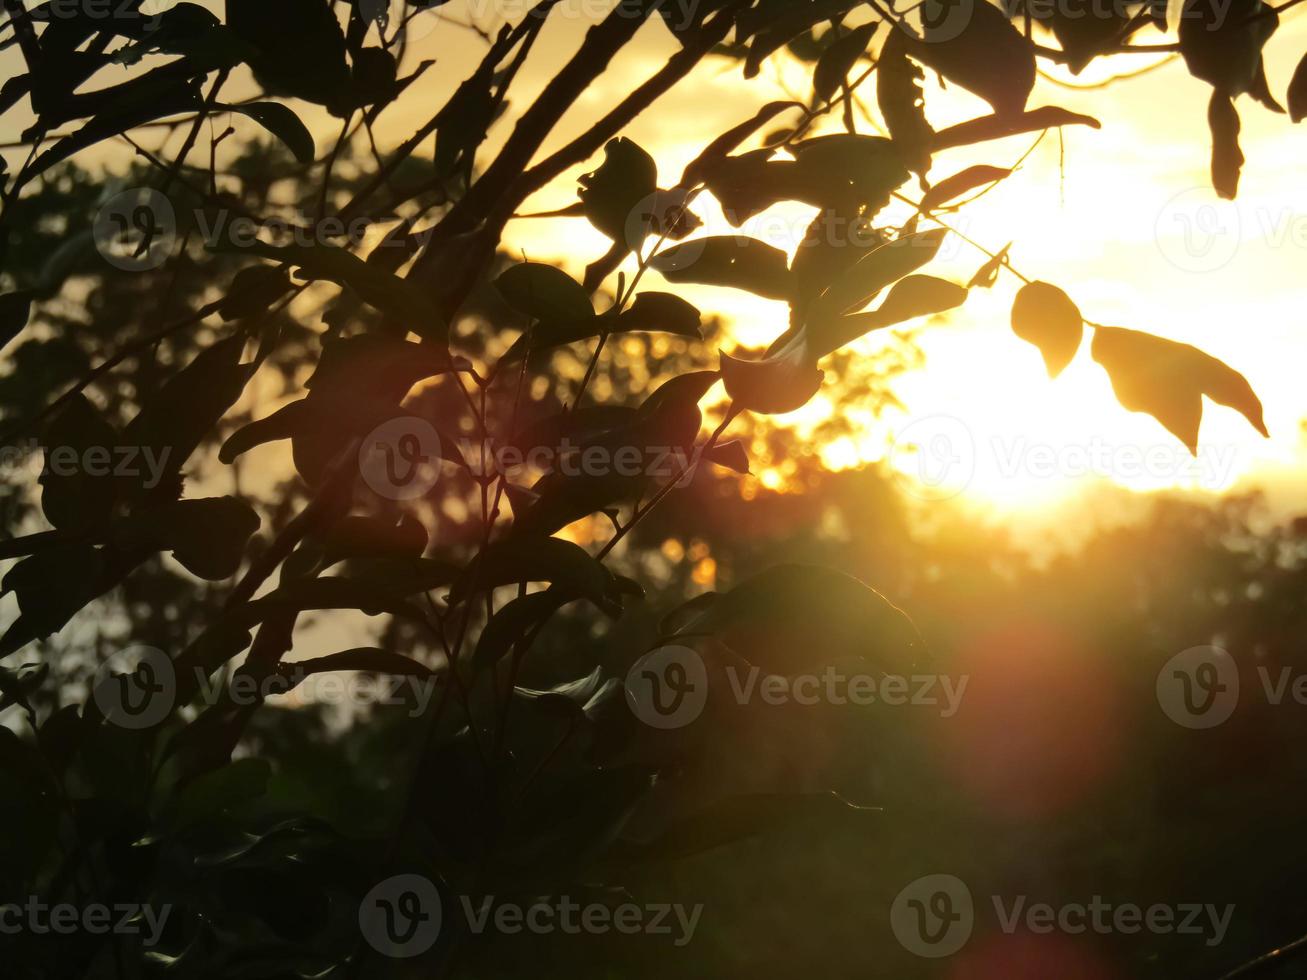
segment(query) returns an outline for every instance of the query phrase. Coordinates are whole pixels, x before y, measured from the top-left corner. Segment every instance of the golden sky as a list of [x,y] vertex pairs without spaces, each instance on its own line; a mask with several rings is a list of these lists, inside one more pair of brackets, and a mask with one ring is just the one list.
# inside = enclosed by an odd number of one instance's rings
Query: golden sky
[[[834,385],[790,421],[801,431],[835,409],[865,425],[865,436],[824,447],[824,462],[837,469],[889,456],[909,491],[929,499],[956,494],[1003,518],[1053,513],[1108,483],[1139,491],[1176,488],[1213,493],[1262,487],[1282,508],[1296,507],[1304,481],[1302,366],[1307,359],[1307,315],[1299,291],[1307,266],[1307,188],[1298,177],[1307,151],[1307,130],[1241,98],[1246,164],[1239,201],[1221,203],[1209,186],[1208,86],[1190,77],[1179,61],[1106,89],[1075,89],[1144,67],[1158,56],[1103,58],[1079,78],[1040,79],[1031,105],[1057,104],[1100,118],[1104,129],[1051,132],[1014,176],[951,221],[969,237],[994,250],[1013,241],[1012,260],[1026,275],[1065,287],[1091,320],[1139,329],[1199,346],[1246,374],[1265,403],[1271,438],[1265,441],[1233,411],[1208,403],[1197,461],[1151,418],[1124,411],[1086,347],[1059,381],[1048,381],[1037,351],[1011,334],[1007,316],[1018,281],[1006,275],[992,292],[975,290],[963,308],[916,333],[927,360],[896,383],[907,412],[879,420],[855,404],[839,404]],[[757,79],[744,80],[739,63],[715,58],[631,126],[627,134],[656,155],[666,184],[713,138],[772,99],[806,95],[808,66],[775,58]],[[411,59],[436,58],[417,92],[381,117],[382,142],[406,137],[476,65],[485,44],[460,23],[493,28],[505,10],[515,20],[525,0],[456,0],[413,21]],[[607,0],[562,0],[514,89],[513,106],[483,151],[483,162],[530,99],[576,47],[586,27],[612,4]],[[561,145],[662,65],[677,44],[655,18],[571,113],[555,140]],[[577,271],[607,249],[607,239],[580,220],[514,222],[506,244]],[[734,337],[746,345],[766,342],[785,329],[785,306],[729,290],[676,287],[708,313],[727,316]],[[1267,47],[1270,88],[1281,96],[1307,44],[1307,20],[1293,11]],[[1032,135],[939,154],[931,178],[937,181],[976,162],[1010,167],[1031,147]],[[813,212],[797,206],[774,209],[744,230],[792,252]],[[927,111],[936,127],[989,111],[982,101],[930,78],[927,87]],[[986,257],[952,235],[929,272],[965,282]],[[549,210],[575,201],[576,176],[598,164],[596,158],[529,202],[528,210]],[[321,110],[297,106],[323,142],[338,127]],[[712,234],[731,230],[707,196],[695,204]],[[941,488],[919,486],[914,474],[945,467]],[[896,340],[879,334],[861,342],[866,352]],[[254,135],[254,125],[236,118],[231,124]],[[648,288],[663,288],[655,272],[645,279]],[[10,51],[0,67],[14,68]]]
[[[1007,323],[1017,280],[1006,276],[992,293],[976,290],[962,309],[918,332],[927,363],[897,384],[908,413],[868,424],[867,438],[828,447],[823,456],[834,467],[880,458],[900,431],[907,447],[944,433],[963,446],[965,494],[1001,514],[1058,506],[1108,481],[1139,491],[1178,488],[1212,492],[1263,487],[1289,508],[1304,484],[1302,371],[1307,343],[1300,289],[1307,266],[1307,191],[1298,175],[1307,150],[1307,131],[1243,98],[1244,149],[1249,159],[1238,202],[1220,202],[1210,187],[1206,103],[1211,90],[1175,62],[1106,90],[1077,90],[1041,78],[1031,105],[1056,104],[1100,118],[1103,130],[1075,129],[1050,133],[1015,176],[952,221],[965,235],[995,250],[1013,241],[1012,259],[1025,274],[1064,286],[1091,320],[1139,329],[1199,346],[1246,374],[1265,403],[1271,440],[1263,440],[1236,412],[1208,403],[1197,461],[1153,419],[1120,408],[1105,374],[1084,350],[1058,382],[1048,381],[1037,350],[1014,337]],[[664,176],[674,178],[708,141],[767,101],[805,92],[804,65],[774,65],[747,82],[738,65],[721,58],[631,126],[628,134],[656,155]],[[574,108],[573,133],[658,67],[676,45],[659,24],[650,24],[636,49],[615,64],[598,90]],[[510,227],[509,242],[536,257],[555,256],[576,269],[605,250],[608,241],[579,220],[518,222]],[[725,314],[741,343],[768,341],[785,328],[784,306],[730,290],[699,288],[688,293],[705,311]],[[935,181],[977,162],[1009,167],[1029,149],[1034,137],[1023,136],[936,156]],[[1290,15],[1267,49],[1271,90],[1282,94],[1307,44],[1307,22]],[[529,64],[528,83],[536,85],[575,45],[584,23],[559,19]],[[792,252],[813,212],[797,205],[778,215],[777,208],[746,230]],[[927,111],[936,127],[989,111],[978,99],[954,89],[943,92],[931,78],[927,90]],[[985,258],[953,236],[929,272],[966,281]],[[1083,87],[1158,61],[1158,56],[1124,56],[1099,62],[1078,79],[1063,73],[1059,79]],[[568,178],[534,200],[530,210],[548,210],[574,201],[575,182]],[[447,21],[468,17],[455,0],[424,43],[448,53],[440,38],[460,34]],[[833,409],[830,398],[819,398],[793,420],[800,428]],[[713,204],[703,197],[697,209],[714,233],[730,230]],[[909,452],[893,452],[894,464],[911,473],[922,463]],[[893,340],[876,336],[862,342],[868,350]],[[475,50],[463,35],[468,66]]]

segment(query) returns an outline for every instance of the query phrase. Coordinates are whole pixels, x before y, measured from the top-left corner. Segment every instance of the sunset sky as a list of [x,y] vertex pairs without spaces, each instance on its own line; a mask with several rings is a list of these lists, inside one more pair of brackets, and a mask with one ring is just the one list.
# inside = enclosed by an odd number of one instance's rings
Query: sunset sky
[[[1031,105],[1057,104],[1101,119],[1102,131],[1078,128],[1050,132],[1015,175],[950,222],[990,250],[1013,241],[1012,260],[1026,275],[1063,286],[1091,320],[1138,329],[1196,345],[1246,374],[1265,404],[1271,439],[1263,440],[1236,412],[1207,403],[1197,461],[1153,419],[1121,409],[1086,344],[1061,380],[1049,382],[1036,349],[1015,338],[1007,323],[1018,280],[1006,274],[992,292],[974,290],[964,308],[916,332],[927,362],[895,383],[908,412],[878,419],[851,403],[838,408],[863,426],[864,436],[823,447],[823,462],[836,469],[891,456],[908,490],[928,499],[956,495],[1003,519],[1054,514],[1107,482],[1138,491],[1178,488],[1213,493],[1262,487],[1286,511],[1296,506],[1304,480],[1302,373],[1307,347],[1300,287],[1307,254],[1307,189],[1299,178],[1307,131],[1245,98],[1240,100],[1247,163],[1238,202],[1220,202],[1209,185],[1208,86],[1190,77],[1178,60],[1103,92],[1090,86],[1159,61],[1156,55],[1100,59],[1083,75],[1040,79]],[[772,99],[806,96],[811,67],[774,57],[757,79],[745,80],[738,62],[716,58],[630,127],[627,134],[657,157],[665,186],[713,138]],[[498,10],[516,19],[521,4],[455,0],[413,20],[410,62],[433,57],[438,63],[422,80],[424,98],[405,99],[381,119],[382,142],[406,137],[476,65],[485,44],[462,23],[494,28]],[[520,92],[479,158],[484,163],[525,104],[575,48],[585,28],[610,5],[592,0],[566,0],[556,9],[515,90]],[[661,24],[652,21],[573,111],[554,139],[569,139],[660,66],[678,46]],[[607,249],[608,240],[581,220],[532,220],[510,224],[506,241],[537,259],[557,261],[576,273]],[[722,314],[740,344],[764,344],[785,329],[785,306],[731,290],[677,287],[708,314]],[[1267,47],[1271,91],[1281,96],[1307,44],[1307,21],[1293,11]],[[979,162],[1009,168],[1031,147],[1033,135],[937,155],[933,181]],[[743,230],[793,252],[813,212],[807,207],[775,208]],[[927,113],[936,128],[989,111],[980,100],[958,90],[944,91],[932,75],[927,82]],[[986,257],[952,235],[930,273],[966,282]],[[576,176],[596,166],[597,157],[530,201],[528,211],[547,211],[575,201]],[[838,392],[833,375],[824,394],[788,421],[801,432],[835,409]],[[706,195],[695,203],[711,234],[732,231]],[[338,126],[317,108],[299,105],[322,144]],[[936,463],[951,470],[939,489],[917,487],[913,474]],[[860,342],[867,352],[897,340],[879,334]],[[662,288],[656,272],[645,279],[648,288]],[[874,87],[866,86],[863,101],[874,106]],[[251,123],[237,119],[237,129],[254,135]],[[232,90],[253,85],[237,74]]]
[[[1235,411],[1207,403],[1197,461],[1153,419],[1121,409],[1087,345],[1059,381],[1048,381],[1038,351],[1010,333],[1008,312],[1019,281],[1006,275],[992,292],[974,291],[963,309],[917,332],[927,364],[900,379],[897,389],[909,412],[868,423],[864,440],[826,447],[822,458],[833,468],[884,457],[897,432],[907,446],[943,431],[962,446],[963,468],[942,491],[962,489],[981,506],[1000,515],[1058,508],[1108,480],[1133,490],[1186,489],[1213,492],[1265,487],[1277,504],[1292,508],[1303,485],[1302,368],[1307,352],[1300,287],[1307,258],[1307,190],[1299,176],[1307,132],[1245,98],[1240,101],[1247,163],[1238,202],[1221,202],[1209,186],[1208,86],[1190,77],[1179,60],[1106,91],[1081,88],[1152,64],[1162,57],[1129,55],[1100,61],[1078,78],[1066,73],[1040,79],[1031,105],[1056,104],[1100,118],[1104,128],[1051,131],[1015,176],[951,220],[964,234],[993,250],[1013,241],[1012,260],[1026,275],[1063,286],[1091,320],[1139,329],[1198,346],[1246,374],[1265,404],[1271,440],[1262,439]],[[773,63],[756,79],[744,80],[739,63],[721,59],[629,128],[628,134],[655,155],[668,182],[720,131],[748,117],[763,102],[805,93],[810,65]],[[581,220],[516,222],[507,238],[535,258],[556,257],[576,272],[606,249],[607,240]],[[614,63],[603,86],[575,107],[570,136],[659,67],[677,46],[660,24],[644,30],[637,52]],[[707,312],[724,314],[741,344],[763,344],[785,329],[785,306],[731,290],[692,288],[688,295]],[[480,45],[452,23],[490,6],[453,2],[420,26],[421,46],[457,77],[470,68]],[[1291,13],[1267,47],[1271,90],[1281,96],[1307,45],[1307,22]],[[931,178],[937,181],[976,162],[1009,167],[1032,146],[1032,135],[937,155]],[[529,84],[538,86],[577,43],[585,20],[559,18],[528,63]],[[799,206],[771,211],[743,230],[793,252],[813,211]],[[927,88],[927,112],[936,128],[989,111],[965,91],[942,90],[932,75]],[[986,257],[952,236],[930,273],[966,281]],[[535,212],[573,202],[576,182],[566,178],[530,203]],[[709,197],[695,206],[714,234],[732,230]],[[800,429],[833,409],[831,398],[820,397],[792,419]],[[913,473],[921,462],[910,452],[893,452],[895,466]],[[868,351],[894,340],[875,336],[862,341]],[[396,134],[414,123],[392,118]]]

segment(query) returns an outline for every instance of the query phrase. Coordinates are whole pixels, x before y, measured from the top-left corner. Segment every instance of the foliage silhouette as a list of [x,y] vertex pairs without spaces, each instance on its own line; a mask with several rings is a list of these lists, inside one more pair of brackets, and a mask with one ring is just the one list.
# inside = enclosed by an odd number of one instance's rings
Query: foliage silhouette
[[[538,666],[546,630],[587,638],[604,617],[618,640],[645,607],[645,586],[607,562],[685,498],[709,498],[750,465],[749,448],[727,432],[806,405],[861,336],[955,308],[1011,266],[1003,250],[965,287],[923,273],[951,232],[944,220],[966,193],[1014,177],[1009,168],[977,167],[929,185],[936,155],[1016,134],[1098,121],[1055,106],[1029,107],[1039,58],[1080,68],[1159,25],[1155,5],[1134,2],[1108,23],[929,1],[916,22],[856,0],[705,0],[684,20],[658,0],[617,0],[499,142],[489,139],[527,56],[560,4],[543,0],[491,37],[482,63],[401,147],[385,154],[370,142],[372,123],[392,105],[420,101],[430,64],[409,65],[405,27],[444,2],[407,2],[397,23],[368,0],[228,0],[222,16],[189,2],[152,16],[131,0],[106,19],[94,4],[5,4],[5,35],[26,66],[0,89],[0,112],[30,106],[26,160],[2,173],[0,334],[15,367],[0,383],[8,441],[37,436],[44,460],[37,518],[29,486],[5,497],[12,536],[0,545],[20,614],[0,639],[0,658],[14,658],[122,596],[123,623],[95,631],[95,654],[160,637],[177,680],[159,719],[134,728],[105,712],[96,676],[81,704],[65,703],[60,665],[0,667],[0,696],[24,712],[33,738],[0,731],[7,826],[0,863],[5,896],[82,894],[178,909],[159,945],[147,949],[131,936],[17,937],[11,961],[29,977],[263,977],[456,976],[497,955],[453,917],[417,965],[388,960],[359,936],[358,902],[382,878],[416,869],[453,895],[525,900],[575,887],[621,887],[643,868],[820,816],[867,817],[835,781],[725,781],[717,725],[752,724],[714,706],[687,731],[664,739],[635,722],[621,682],[642,654],[673,641],[692,644],[714,674],[743,662],[783,675],[854,655],[882,673],[910,671],[927,647],[899,607],[854,576],[803,563],[741,564],[734,589],[676,604],[603,658]],[[1240,373],[1190,346],[1088,321],[1058,287],[1026,280],[1012,323],[1059,374],[1089,332],[1123,406],[1152,415],[1196,454],[1204,397],[1236,408],[1264,433],[1261,404]],[[383,775],[336,792],[287,789],[263,749],[295,738],[259,709],[309,676],[341,669],[437,681],[438,695],[407,725],[356,748]],[[748,77],[784,48],[814,65],[808,101],[768,104],[709,144],[669,189],[654,158],[622,133],[708,58],[737,59]],[[1218,22],[1184,19],[1177,47],[1193,75],[1212,86],[1213,186],[1233,198],[1243,163],[1235,98],[1247,94],[1275,111],[1260,53],[1279,22],[1273,8],[1251,0]],[[532,194],[592,161],[565,216],[587,221],[613,242],[578,281],[556,266],[502,255],[503,232]],[[729,286],[789,304],[789,324],[764,353],[701,355],[714,321],[675,293],[641,289],[649,269],[671,282]],[[561,122],[648,22],[662,20],[681,48],[578,136],[554,149]],[[143,158],[126,180],[167,200],[177,224],[169,233],[150,210],[119,215],[132,254],[114,253],[96,219],[114,200],[68,162],[87,150],[128,144]],[[714,195],[736,228],[782,201],[818,209],[795,259],[747,234],[699,237],[698,195]],[[378,644],[291,662],[302,614],[323,609],[388,616]],[[257,483],[273,471],[245,461],[267,444],[289,440],[297,478],[244,493],[200,497],[185,481],[214,462]],[[984,99],[994,112],[940,131],[931,126],[920,86],[926,70]],[[236,114],[269,132],[277,146],[228,154],[215,132],[202,165],[205,125]],[[413,432],[431,432],[437,447],[417,446],[439,480],[410,498],[395,484],[396,463],[415,463]],[[887,138],[858,132],[854,95],[873,75]],[[556,535],[597,516],[615,528],[597,552]],[[300,103],[320,106],[343,125],[330,146],[316,143]],[[261,94],[255,100],[219,101],[233,75],[248,68]],[[176,153],[152,154],[141,141],[154,127],[184,136]],[[146,259],[162,240],[165,263],[140,278],[106,264]],[[504,449],[546,451],[524,477],[504,466]],[[255,388],[273,383],[283,407],[254,419]],[[154,666],[141,663],[120,684],[156,692]],[[82,276],[97,282],[74,316],[61,309]],[[904,225],[877,224],[892,201],[914,207]],[[731,403],[706,417],[701,405],[720,381]],[[159,468],[89,466],[131,454]],[[64,450],[83,465],[65,473],[54,464]],[[602,375],[614,397],[592,405]],[[356,223],[387,226],[375,242]],[[1299,80],[1287,102],[1301,116]],[[903,192],[915,173],[925,196]],[[263,237],[237,235],[238,218]]]

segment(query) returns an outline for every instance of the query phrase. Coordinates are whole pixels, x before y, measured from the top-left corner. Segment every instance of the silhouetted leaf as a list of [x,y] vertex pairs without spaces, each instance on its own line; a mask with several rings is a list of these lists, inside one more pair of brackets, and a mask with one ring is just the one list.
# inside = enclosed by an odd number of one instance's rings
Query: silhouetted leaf
[[615,585],[612,573],[580,546],[565,540],[550,537],[541,539],[510,539],[492,544],[467,569],[450,591],[449,602],[456,604],[481,591],[522,582],[550,582],[561,595],[587,598],[600,604],[612,595]]
[[750,39],[744,70],[745,78],[755,77],[765,59],[823,21],[837,19],[860,4],[856,0],[814,0],[810,2],[795,2],[791,0],[763,0],[750,10],[743,11],[739,17],[737,35],[741,40]]
[[1245,158],[1240,145],[1241,121],[1233,99],[1217,90],[1211,97],[1208,116],[1213,142],[1211,169],[1213,185],[1220,197],[1227,200],[1234,200],[1237,196],[1243,166]]
[[909,39],[896,28],[885,42],[877,66],[877,102],[887,128],[901,151],[906,167],[922,175],[930,169],[930,152],[935,133],[925,116],[922,86],[924,74],[920,67],[907,57]]
[[729,442],[717,445],[706,453],[706,458],[714,464],[727,468],[743,475],[751,474],[751,467],[747,449],[744,443],[738,440],[734,440]]
[[990,289],[996,284],[1001,271],[1004,266],[1013,243],[1010,243],[989,259],[976,273],[968,284],[967,289],[978,288]]
[[262,0],[227,0],[227,24],[235,33],[254,47],[260,54],[250,62],[256,78],[271,94],[295,96],[339,111],[346,100],[351,78],[346,58],[345,39],[331,5],[318,0],[277,0],[276,4]]
[[1298,123],[1307,117],[1307,56],[1304,57],[1297,66],[1289,87],[1288,96],[1288,106],[1292,121]]
[[1034,0],[1018,4],[1016,13],[1030,16],[1034,23],[1043,25],[1052,31],[1067,58],[1067,64],[1073,74],[1078,74],[1097,56],[1107,53],[1127,39],[1126,29],[1133,19],[1130,10],[1124,5],[1105,7],[1096,6],[1092,0],[1064,0],[1057,4],[1044,4]]
[[428,545],[428,534],[423,524],[411,515],[405,514],[396,522],[390,518],[360,515],[350,515],[334,523],[322,537],[322,564],[324,568],[341,561],[365,558],[395,556],[420,558]]
[[26,326],[30,315],[32,296],[31,291],[20,291],[0,295],[0,350],[7,346]]
[[514,309],[541,322],[562,323],[588,320],[594,316],[594,309],[588,294],[582,286],[557,267],[542,263],[526,262],[512,266],[495,281],[496,289]]
[[853,68],[862,57],[879,26],[876,21],[852,30],[828,47],[818,62],[814,72],[814,91],[819,101],[829,101],[846,81]]
[[760,414],[784,414],[801,408],[818,392],[824,379],[823,373],[815,367],[815,360],[801,336],[785,350],[761,360],[744,360],[720,353],[720,367],[725,387],[737,407]]
[[355,108],[370,106],[383,106],[389,103],[398,95],[397,64],[391,52],[379,47],[367,47],[353,54],[352,75],[353,84],[350,90],[347,104]]
[[1093,346],[1093,356],[1108,372],[1118,399],[1127,410],[1152,414],[1196,456],[1204,395],[1220,404],[1237,409],[1264,436],[1268,436],[1261,403],[1244,376],[1217,359],[1191,346],[1128,329],[1103,327],[1097,328]]
[[42,509],[51,526],[66,530],[87,531],[104,526],[112,516],[120,487],[114,475],[119,460],[115,453],[119,439],[115,429],[82,394],[78,393],[52,418],[42,434],[41,444],[45,452],[45,464],[40,478]]
[[920,636],[909,618],[879,593],[849,575],[825,567],[785,564],[767,569],[720,596],[697,615],[685,618],[675,635],[690,636],[713,635],[753,664],[771,673],[788,677],[817,665],[833,663],[848,658],[861,658],[884,672],[910,675],[922,648]]
[[815,192],[799,200],[837,208],[847,212],[858,206],[866,208],[868,214],[875,214],[887,205],[893,191],[907,181],[909,176],[900,147],[893,142],[880,137],[843,133],[813,138],[793,145],[790,151],[796,156],[801,181]]
[[688,188],[705,181],[721,162],[747,139],[782,112],[795,108],[804,109],[803,103],[778,101],[763,106],[756,115],[726,132],[709,144],[694,161],[689,164],[684,171],[679,186]]
[[443,559],[394,555],[382,557],[350,559],[345,567],[348,578],[384,594],[407,597],[429,592],[451,585],[462,572],[461,566]]
[[698,309],[685,300],[673,294],[653,291],[640,293],[630,307],[619,315],[610,329],[619,332],[642,331],[669,333],[694,339],[702,339],[701,315]]
[[61,630],[78,611],[118,583],[126,572],[113,566],[103,550],[88,544],[70,544],[49,549],[21,560],[8,571],[0,585],[0,596],[14,591],[21,615],[9,628],[0,642],[0,660],[33,640],[45,638]]
[[1058,377],[1073,360],[1083,340],[1083,318],[1079,309],[1066,293],[1057,287],[1043,282],[1035,282],[1026,285],[1018,292],[1012,310],[1012,327],[1017,336],[1039,348],[1043,355],[1050,379]]
[[28,700],[29,696],[38,690],[49,673],[50,667],[48,662],[21,665],[16,669],[0,668],[0,712],[16,705],[20,706],[26,711],[31,712],[32,708]]
[[[1009,21],[1004,13],[984,0],[962,5],[946,0],[926,0],[922,16],[926,26],[922,40],[910,39],[905,49],[913,57],[951,81],[988,101],[999,115],[1018,113],[1023,110],[1034,85],[1036,71],[1034,47]],[[960,30],[955,22],[959,16],[969,16],[964,29]]]
[[1101,123],[1093,117],[1075,113],[1059,107],[1050,106],[1015,114],[997,114],[973,119],[939,131],[934,135],[931,146],[933,150],[939,151],[1020,134],[1071,125],[1085,125],[1095,129],[1101,129]]
[[980,165],[971,167],[951,177],[937,183],[923,196],[920,207],[923,212],[933,211],[977,188],[1000,181],[1011,175],[1012,170]]
[[936,256],[948,232],[945,228],[905,235],[866,254],[820,295],[812,305],[808,320],[819,322],[836,318],[843,314],[862,309],[884,289],[928,263]]
[[781,201],[796,201],[845,213],[872,215],[885,207],[893,191],[909,178],[900,146],[884,138],[849,134],[816,137],[790,147],[796,160],[772,160],[775,150],[765,149],[719,160],[704,177],[708,189],[718,198],[728,219],[736,226]]
[[135,127],[178,113],[197,110],[202,104],[202,96],[197,86],[185,80],[179,80],[169,87],[117,103],[96,115],[75,132],[57,141],[41,153],[16,179],[9,193],[14,194],[28,182],[55,165],[100,142],[117,136]]
[[225,105],[223,109],[240,113],[256,121],[284,144],[301,164],[311,164],[317,153],[312,135],[293,110],[283,104],[274,102],[256,102],[236,105]]
[[909,275],[893,285],[885,300],[879,308],[870,312],[843,316],[831,321],[816,321],[808,325],[807,334],[814,353],[820,359],[871,331],[892,326],[922,317],[936,315],[958,307],[966,301],[968,291],[955,283],[933,277]]
[[479,672],[494,666],[506,655],[513,644],[523,639],[526,634],[571,600],[562,591],[551,588],[540,592],[532,593],[514,599],[494,614],[479,638],[471,661],[474,672]]
[[1262,48],[1278,27],[1279,19],[1273,8],[1259,0],[1235,0],[1227,7],[1219,10],[1201,0],[1185,0],[1178,33],[1180,50],[1190,73],[1231,98],[1251,91],[1262,68]]
[[433,677],[436,673],[431,668],[400,654],[376,648],[358,648],[330,655],[283,665],[280,673],[289,678],[299,680],[315,674],[339,671],[361,671],[394,676]]
[[233,496],[175,501],[150,514],[149,519],[154,533],[158,535],[161,547],[172,552],[174,558],[189,571],[203,579],[218,581],[231,577],[239,568],[249,539],[260,527],[260,518],[250,505]]
[[628,229],[638,206],[657,191],[657,166],[652,156],[631,140],[620,137],[609,142],[605,148],[605,160],[599,169],[580,178],[580,196],[586,216],[592,225],[615,241],[628,243]]
[[265,313],[293,287],[284,268],[258,265],[242,269],[235,276],[219,311],[224,320],[234,320]]
[[787,299],[790,294],[789,261],[784,252],[759,240],[742,236],[720,236],[694,240],[665,250],[651,260],[650,265],[672,283],[693,283],[743,289],[771,299]]
[[396,320],[403,328],[431,341],[445,344],[449,328],[430,299],[410,280],[400,278],[377,264],[368,262],[345,249],[315,241],[311,244],[297,244],[278,246],[257,242],[241,246],[223,245],[221,251],[253,254],[281,263],[297,266],[306,278],[327,280],[353,289],[365,302]]
[[[145,403],[139,414],[124,429],[122,442],[141,451],[134,481],[139,492],[174,499],[181,493],[178,474],[206,437],[210,436],[220,420],[241,396],[255,365],[240,363],[246,339],[238,335],[223,340],[200,352],[191,363],[167,380]],[[150,468],[156,464],[161,468],[154,472]]]

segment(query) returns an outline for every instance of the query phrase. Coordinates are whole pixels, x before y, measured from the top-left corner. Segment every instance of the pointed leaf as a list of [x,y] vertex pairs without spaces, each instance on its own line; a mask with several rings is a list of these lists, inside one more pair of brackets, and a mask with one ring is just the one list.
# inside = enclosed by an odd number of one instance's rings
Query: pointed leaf
[[27,325],[31,309],[32,293],[27,290],[0,295],[0,351],[13,341]]
[[1288,93],[1288,106],[1291,118],[1294,123],[1300,122],[1307,117],[1307,55],[1305,55],[1298,65],[1291,81]]
[[721,372],[726,389],[736,406],[760,414],[785,414],[797,410],[807,404],[821,387],[825,376],[815,366],[802,340],[791,345],[791,350],[757,361],[739,359],[720,353]]
[[693,240],[660,252],[649,264],[672,283],[693,283],[743,289],[767,298],[785,300],[790,296],[789,260],[784,252],[759,240],[742,236],[723,236]]
[[1003,180],[1013,172],[1009,169],[980,165],[971,167],[934,185],[922,198],[920,208],[922,212],[928,213],[945,205],[974,189]]
[[539,321],[564,323],[584,321],[594,316],[594,307],[584,287],[558,268],[544,263],[526,262],[511,267],[495,281],[496,288],[508,303],[516,310]]
[[[922,16],[926,26],[922,40],[912,40],[907,47],[911,55],[949,80],[983,98],[1001,115],[1019,113],[1024,110],[1036,79],[1035,49],[999,9],[982,0],[967,4],[952,3],[948,0],[926,0]],[[960,31],[956,22],[961,15],[970,17]]]
[[221,108],[245,115],[258,123],[284,144],[301,164],[310,165],[316,157],[316,149],[312,135],[294,111],[284,104],[273,102],[257,102],[239,105],[226,105]]
[[818,62],[814,72],[814,90],[819,102],[826,102],[845,84],[851,71],[864,54],[879,26],[877,21],[854,29],[828,47]]
[[1121,328],[1097,327],[1092,356],[1107,370],[1118,399],[1127,410],[1151,414],[1196,454],[1203,408],[1202,395],[1237,410],[1264,436],[1268,435],[1264,420],[1262,405],[1245,377],[1217,359],[1191,346],[1140,332]]
[[948,232],[946,228],[905,235],[868,253],[837,280],[813,304],[809,317],[809,321],[818,322],[862,309],[884,289],[930,262],[937,254]]

